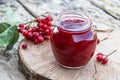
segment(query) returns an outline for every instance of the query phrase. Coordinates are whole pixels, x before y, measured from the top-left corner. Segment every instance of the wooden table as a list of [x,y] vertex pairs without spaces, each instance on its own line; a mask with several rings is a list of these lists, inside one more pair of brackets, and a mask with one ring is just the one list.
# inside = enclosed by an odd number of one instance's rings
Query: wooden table
[[[97,45],[97,48],[95,53],[93,57],[89,63],[83,68],[74,70],[62,68],[56,61],[53,56],[51,50],[50,46],[46,47],[44,46],[49,45],[49,41],[47,42],[42,43],[42,45],[33,45],[31,42],[24,40],[20,43],[27,42],[31,47],[26,50],[22,50],[21,45],[19,52],[20,60],[19,62],[21,71],[23,72],[28,80],[50,80],[48,79],[57,80],[120,80],[120,59],[119,55],[120,51],[120,37],[119,39],[120,33],[119,35],[120,29],[119,31],[120,25],[120,1],[118,0],[62,0],[40,0],[36,1],[30,0],[18,0],[14,2],[14,3],[17,8],[16,8],[15,12],[22,16],[23,22],[32,19],[38,15],[43,13],[47,11],[51,12],[54,18],[56,18],[56,14],[57,14],[64,10],[69,9],[76,9],[85,10],[89,12],[93,19],[93,25],[97,25],[97,29],[104,29],[102,30],[110,29],[114,29],[114,30],[109,37],[110,38],[106,40]],[[109,62],[105,65],[103,65],[99,63],[95,60],[96,55],[98,52],[102,52],[106,54],[108,54],[114,50],[116,50],[117,48],[117,52],[109,57]],[[107,33],[98,33],[98,38],[103,39],[106,35],[107,37]],[[42,52],[45,54],[41,55],[39,54],[43,53],[40,51],[39,53],[39,50],[42,50],[41,47],[45,47],[48,51]],[[32,52],[32,48],[34,50],[35,48],[36,52]],[[41,58],[45,57],[44,58],[44,59]]]

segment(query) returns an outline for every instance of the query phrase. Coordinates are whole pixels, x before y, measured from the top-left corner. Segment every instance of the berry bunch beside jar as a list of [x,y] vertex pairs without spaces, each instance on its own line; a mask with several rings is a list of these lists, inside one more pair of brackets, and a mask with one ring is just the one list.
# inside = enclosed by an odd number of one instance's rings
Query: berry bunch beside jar
[[[22,24],[19,24],[18,32],[20,32],[27,40],[31,40],[34,44],[37,44],[43,42],[45,40],[51,39],[50,38],[50,36],[52,32],[52,23],[51,23],[53,19],[52,17],[48,15],[49,16],[47,16],[43,18],[39,18],[39,17],[35,19],[35,20],[30,22],[29,25],[25,24],[21,23]],[[32,26],[30,25],[32,22],[36,22],[36,26]]]

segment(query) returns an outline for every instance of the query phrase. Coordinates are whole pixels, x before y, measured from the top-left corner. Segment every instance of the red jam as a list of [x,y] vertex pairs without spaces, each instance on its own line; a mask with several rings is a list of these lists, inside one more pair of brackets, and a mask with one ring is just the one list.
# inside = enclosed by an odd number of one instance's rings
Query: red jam
[[54,55],[57,61],[63,66],[69,68],[76,68],[81,67],[87,64],[90,60],[94,53],[96,47],[97,41],[97,37],[91,29],[91,28],[90,24],[89,26],[87,25],[88,23],[87,21],[80,19],[68,19],[61,21],[58,27],[54,29],[54,31],[51,37],[51,44],[53,52]]

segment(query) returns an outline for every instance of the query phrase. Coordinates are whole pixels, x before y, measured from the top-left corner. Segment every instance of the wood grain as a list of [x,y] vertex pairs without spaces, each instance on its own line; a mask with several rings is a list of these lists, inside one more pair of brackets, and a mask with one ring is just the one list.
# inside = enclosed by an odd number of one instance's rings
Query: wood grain
[[[32,42],[25,40],[24,40],[20,43],[19,54],[20,62],[19,60],[20,67],[23,73],[24,73],[28,80],[63,80],[112,80],[120,80],[119,75],[120,77],[120,68],[119,70],[120,64],[120,60],[119,56],[120,51],[119,46],[120,48],[120,38],[118,38],[120,35],[120,34],[118,34],[120,31],[116,30],[114,30],[109,37],[110,38],[104,41],[99,44],[98,45],[95,53],[93,57],[89,63],[83,68],[79,69],[73,69],[75,70],[69,69],[67,69],[60,66],[56,61],[51,50],[50,42],[48,41],[46,41],[40,44],[36,45],[35,46]],[[117,52],[110,56],[109,58],[109,62],[105,65],[103,65],[99,63],[95,60],[96,53],[99,52],[103,52],[104,54],[108,54],[114,50],[117,49]],[[101,40],[103,38],[108,34],[104,33],[99,33],[98,36]],[[22,49],[21,46],[23,43],[27,43],[28,44],[28,48],[26,49]]]
[[114,18],[120,20],[120,8],[119,10],[120,4],[119,5],[120,1],[120,0],[108,0],[110,1],[106,0],[89,0],[92,4],[98,7],[104,11],[108,14],[112,16]]

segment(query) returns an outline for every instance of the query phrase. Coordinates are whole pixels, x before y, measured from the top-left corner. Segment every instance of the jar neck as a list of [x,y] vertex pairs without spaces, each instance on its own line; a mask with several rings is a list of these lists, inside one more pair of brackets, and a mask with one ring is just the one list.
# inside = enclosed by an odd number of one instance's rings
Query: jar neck
[[59,14],[57,18],[58,18],[57,23],[58,21],[58,29],[64,31],[64,32],[73,33],[84,33],[90,30],[91,30],[92,23],[92,19],[91,18],[88,14],[89,13],[77,10],[70,10],[63,12],[60,14]]

